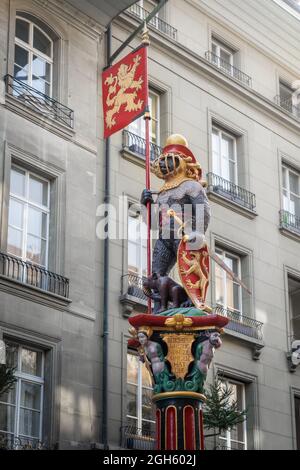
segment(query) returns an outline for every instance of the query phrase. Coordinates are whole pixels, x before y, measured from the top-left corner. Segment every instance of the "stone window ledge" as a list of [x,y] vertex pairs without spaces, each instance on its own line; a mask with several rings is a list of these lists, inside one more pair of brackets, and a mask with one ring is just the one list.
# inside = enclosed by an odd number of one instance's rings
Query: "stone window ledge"
[[61,310],[64,310],[71,304],[72,300],[43,290],[33,286],[28,285],[13,279],[7,278],[6,276],[0,275],[0,291],[38,303]]
[[43,114],[38,112],[32,108],[28,107],[19,100],[10,94],[6,92],[5,98],[5,102],[4,106],[9,110],[17,114],[47,130],[55,134],[68,140],[70,140],[74,137],[75,133],[74,129],[55,120]]

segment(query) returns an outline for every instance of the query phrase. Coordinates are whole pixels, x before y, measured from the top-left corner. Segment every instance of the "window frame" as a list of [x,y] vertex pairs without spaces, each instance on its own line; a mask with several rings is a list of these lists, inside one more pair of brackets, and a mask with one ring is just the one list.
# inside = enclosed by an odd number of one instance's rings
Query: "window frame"
[[[146,272],[147,268],[147,253],[146,258],[143,263],[143,249],[147,249],[147,237],[144,241],[140,230],[139,244],[133,241],[129,238],[129,218],[131,217],[139,220],[139,224],[141,228],[143,223],[147,230],[147,226],[142,216],[142,211],[137,211],[135,212],[130,208],[137,203],[129,202],[128,211],[128,227],[127,250],[127,274],[132,274],[142,278],[144,276],[143,271],[143,264],[144,266]],[[135,246],[135,248],[139,250],[139,255],[140,265],[136,267],[138,268],[136,272],[129,270],[129,243]],[[150,235],[150,242],[152,242],[152,238]]]
[[[212,167],[213,173],[230,182],[233,184],[238,185],[238,169],[237,146],[237,139],[236,135],[224,129],[213,123],[211,132],[212,146]],[[233,140],[233,152],[234,160],[230,159],[231,158],[226,159],[228,165],[228,169],[229,179],[225,178],[222,172],[222,162],[223,158],[222,151],[222,147],[223,135]],[[219,146],[218,153],[218,160],[217,165],[220,170],[219,175],[215,170],[215,160],[214,162],[215,154],[213,142],[213,136],[215,132],[218,134],[218,140]],[[234,181],[230,181],[230,162],[234,163]]]
[[[246,418],[242,423],[238,423],[242,425],[242,427],[244,440],[242,441],[236,440],[231,438],[231,431],[230,429],[226,431],[226,437],[218,436],[219,441],[225,441],[226,443],[227,450],[232,450],[232,443],[242,444],[245,447],[241,450],[247,450],[248,445],[247,432],[247,427]],[[227,377],[222,377],[220,382],[226,383],[230,386],[235,385],[239,387],[241,387],[242,393],[241,402],[242,400],[242,409],[246,409],[246,390],[245,383],[238,381],[238,380]]]
[[[45,178],[34,172],[12,162],[11,170],[15,168],[23,172],[25,177],[25,197],[12,193],[11,187],[9,193],[8,220],[7,228],[11,227],[16,230],[21,231],[22,235],[22,255],[21,257],[9,252],[8,247],[9,240],[7,234],[7,253],[25,261],[41,267],[47,269],[49,262],[49,247],[51,200],[51,182],[49,179]],[[42,265],[26,258],[27,251],[28,227],[28,220],[29,218],[28,213],[30,206],[42,213],[46,213],[47,221],[46,238],[45,265]],[[32,176],[47,183],[47,207],[31,201],[29,201],[29,186],[30,176]],[[10,201],[12,200],[22,204],[23,208],[23,226],[22,230],[9,224]],[[11,176],[11,172],[10,170],[10,178]]]
[[[36,89],[33,85],[32,81],[33,75],[32,69],[33,61],[33,56],[35,55],[45,61],[50,65],[50,90],[49,97],[52,98],[53,96],[53,76],[54,54],[54,42],[50,36],[40,27],[34,22],[26,18],[16,14],[15,21],[15,26],[18,19],[29,24],[29,44],[16,37],[16,32],[14,38],[14,57],[13,64],[18,66],[15,61],[15,47],[16,45],[24,49],[28,52],[28,86]],[[33,47],[34,32],[34,28],[38,29],[45,37],[49,40],[51,49],[51,56],[48,56],[37,49]],[[17,81],[14,71],[13,73],[14,77]]]
[[293,309],[292,306],[292,298],[291,300],[292,295],[291,295],[289,282],[290,280],[299,283],[299,292],[300,290],[300,278],[298,277],[293,276],[292,274],[288,273],[287,278],[287,288],[288,308],[288,313],[290,326],[289,324],[289,327],[291,343],[294,339],[300,339],[296,336],[295,332],[294,321],[296,320],[300,320],[300,315],[294,315]]
[[[126,386],[130,385],[137,388],[136,401],[136,406],[137,416],[133,416],[128,414],[128,410],[126,407],[126,419],[136,420],[137,424],[136,430],[138,434],[143,435],[143,422],[149,423],[155,426],[155,419],[151,420],[145,419],[143,417],[143,391],[144,389],[148,390],[152,392],[153,391],[153,387],[144,386],[142,379],[142,368],[147,366],[138,359],[137,383],[129,382],[128,379],[128,372],[127,370]],[[137,357],[139,356],[132,350],[128,349],[127,352],[127,356],[130,355]],[[127,363],[128,365],[128,360]]]
[[[219,40],[213,36],[211,40],[211,50],[216,59],[216,63],[213,59],[214,66],[215,64],[219,69],[223,70],[228,74],[231,76],[234,76],[234,57],[235,51],[225,44],[220,40]],[[221,57],[221,51],[223,51],[227,54],[229,55],[229,62],[225,61],[224,62],[229,64],[230,66],[230,71],[225,67],[222,66],[222,62],[223,60]],[[216,49],[216,53],[212,51],[214,46]]]
[[[14,432],[0,430],[0,434],[4,434],[8,436],[13,436],[13,438],[27,441],[38,442],[42,442],[43,432],[44,406],[45,384],[45,351],[37,347],[21,343],[17,343],[13,341],[7,341],[8,344],[17,348],[17,363],[16,370],[14,374],[17,380],[15,386],[15,404],[10,404],[0,400],[0,404],[6,406],[14,407]],[[38,437],[28,436],[20,433],[20,411],[25,408],[35,412],[40,412],[39,427],[39,433]],[[23,382],[40,386],[40,410],[22,407],[21,402],[21,396],[22,384]],[[41,376],[36,376],[22,372],[22,349],[26,349],[34,352],[41,353]]]
[[[227,274],[224,269],[220,268],[222,275],[222,287],[224,290],[223,295],[224,293],[224,304],[217,303],[226,310],[232,311],[240,316],[241,320],[243,316],[243,303],[242,288],[239,284],[232,280],[232,283],[238,286],[238,297],[239,305],[240,309],[233,308],[229,308],[227,302]],[[235,258],[238,262],[238,272],[237,274],[240,279],[241,277],[242,268],[241,264],[242,264],[241,256],[221,247],[217,246],[216,245],[215,250],[216,254],[221,258],[224,263],[227,254],[231,258]],[[217,284],[216,280],[217,278],[216,273],[217,263],[215,263],[214,275],[215,283],[215,300],[217,297],[217,288],[216,284]],[[220,251],[222,252],[220,256]]]
[[[160,93],[151,88],[149,90],[149,99],[151,96],[155,96],[156,101],[157,105],[157,117],[153,119],[153,115],[151,113],[150,130],[150,145],[151,143],[157,146],[160,146],[160,124],[161,126],[160,119],[160,100],[161,96]],[[144,124],[144,119],[142,115],[140,118],[139,118],[128,126],[127,129],[129,132],[135,135],[140,138],[145,139],[142,134],[141,129]],[[152,127],[153,121],[156,122],[156,140],[155,143],[152,139]],[[138,125],[138,131],[134,133],[132,128],[135,124]]]
[[[286,210],[284,207],[285,206],[284,201],[284,197],[288,198],[287,199],[288,203],[288,208],[287,212],[291,214],[296,217],[300,217],[300,172],[283,162],[282,165],[282,199],[283,209]],[[299,194],[296,194],[291,191],[290,186],[290,173],[292,173],[297,176],[298,182]],[[299,199],[299,214],[298,214],[294,211],[295,213],[292,212],[291,207],[291,195]],[[287,187],[285,187],[285,179],[283,173],[286,172],[286,177]],[[287,195],[285,196],[284,193],[286,191]]]

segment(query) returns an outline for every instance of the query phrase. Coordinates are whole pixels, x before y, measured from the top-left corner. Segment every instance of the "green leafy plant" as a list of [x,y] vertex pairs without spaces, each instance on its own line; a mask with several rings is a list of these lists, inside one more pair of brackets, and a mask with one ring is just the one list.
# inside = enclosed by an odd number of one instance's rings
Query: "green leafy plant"
[[204,420],[204,425],[205,429],[214,429],[216,433],[207,435],[206,437],[217,436],[223,432],[228,430],[236,425],[245,421],[247,417],[247,410],[240,410],[237,401],[233,400],[233,392],[232,387],[229,386],[227,382],[223,382],[219,376],[205,391],[205,395],[207,398],[204,408],[203,414]]

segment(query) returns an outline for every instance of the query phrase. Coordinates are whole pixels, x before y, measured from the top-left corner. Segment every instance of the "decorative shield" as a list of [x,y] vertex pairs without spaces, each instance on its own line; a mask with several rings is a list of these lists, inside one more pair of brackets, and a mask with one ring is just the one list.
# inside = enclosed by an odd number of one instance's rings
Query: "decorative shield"
[[187,293],[194,304],[197,308],[206,310],[205,303],[209,281],[210,262],[209,255],[209,251],[207,245],[199,250],[189,250],[186,243],[183,239],[180,243],[178,251],[178,268],[181,280],[182,283]]

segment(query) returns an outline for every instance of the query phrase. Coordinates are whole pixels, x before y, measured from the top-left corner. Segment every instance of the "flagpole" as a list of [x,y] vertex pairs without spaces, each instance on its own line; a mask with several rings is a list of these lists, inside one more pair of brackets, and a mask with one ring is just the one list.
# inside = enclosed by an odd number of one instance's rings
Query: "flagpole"
[[[149,190],[151,189],[150,173],[150,125],[151,117],[149,109],[149,96],[148,73],[148,46],[150,45],[149,34],[146,23],[145,23],[143,32],[142,37],[142,43],[147,46],[146,49],[146,66],[145,75],[147,94],[147,104],[145,113],[144,117],[145,123],[145,140],[146,146],[145,150],[146,170],[146,189]],[[149,201],[147,204],[147,277],[151,276],[152,269],[151,268],[151,204]],[[152,314],[152,307],[151,300],[152,299],[148,298],[148,314]]]

